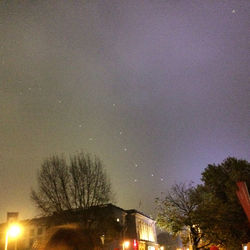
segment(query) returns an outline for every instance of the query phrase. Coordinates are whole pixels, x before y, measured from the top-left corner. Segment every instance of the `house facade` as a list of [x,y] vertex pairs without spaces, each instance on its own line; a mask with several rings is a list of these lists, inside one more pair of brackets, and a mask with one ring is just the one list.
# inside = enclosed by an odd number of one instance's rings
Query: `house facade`
[[[55,226],[69,224],[71,223],[80,225],[87,230],[91,230],[99,243],[101,249],[110,250],[157,250],[158,248],[155,226],[155,221],[148,216],[136,210],[125,210],[112,204],[107,204],[105,205],[97,206],[84,210],[66,211],[61,214],[54,214],[53,216],[47,217],[36,218],[28,220],[23,220],[18,222],[22,228],[22,233],[17,241],[9,241],[10,250],[17,243],[17,250],[25,250],[38,249],[39,244],[45,239],[50,228]],[[7,222],[0,225],[0,248],[4,249],[6,231],[9,223]]]

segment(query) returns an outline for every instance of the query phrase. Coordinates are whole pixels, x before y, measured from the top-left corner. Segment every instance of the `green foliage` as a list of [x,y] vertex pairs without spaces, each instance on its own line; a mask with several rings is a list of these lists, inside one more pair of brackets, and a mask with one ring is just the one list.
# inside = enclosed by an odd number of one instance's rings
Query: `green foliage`
[[239,181],[245,181],[249,190],[250,184],[250,163],[244,160],[239,160],[235,158],[229,157],[220,164],[211,164],[203,171],[202,176],[203,184],[199,185],[195,188],[191,185],[187,186],[183,184],[174,185],[168,194],[162,199],[157,198],[158,212],[157,223],[162,228],[173,234],[182,233],[184,242],[190,239],[194,249],[198,249],[202,246],[207,246],[213,243],[224,247],[231,250],[241,249],[241,244],[250,241],[250,229],[248,221],[236,194],[237,187],[236,183]]
[[195,188],[190,184],[188,186],[184,184],[175,184],[163,199],[158,198],[156,199],[157,205],[158,214],[157,219],[157,224],[163,229],[174,235],[181,233],[182,239],[184,243],[189,241],[190,238],[193,248],[194,249],[198,249],[205,245],[201,241],[203,234],[199,229],[199,225],[197,225],[196,211],[200,201],[199,197],[197,197],[197,192]]
[[250,230],[247,218],[239,202],[236,194],[237,186],[237,181],[245,181],[250,188],[250,164],[244,160],[238,160],[232,157],[228,158],[220,164],[216,165],[214,164],[207,167],[202,174],[203,185],[196,187],[200,194],[200,204],[197,210],[197,215],[201,229],[210,240],[217,244],[223,245],[229,249],[241,249],[241,244],[250,240]]

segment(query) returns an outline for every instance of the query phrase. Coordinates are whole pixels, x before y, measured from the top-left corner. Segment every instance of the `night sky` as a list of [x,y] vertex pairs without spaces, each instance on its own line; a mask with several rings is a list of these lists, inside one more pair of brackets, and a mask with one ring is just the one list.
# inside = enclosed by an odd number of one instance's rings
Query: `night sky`
[[29,198],[31,187],[36,187],[36,179],[37,171],[45,158],[55,153],[64,153],[66,157],[81,150],[95,154],[102,159],[112,183],[118,205],[125,209],[132,208],[139,209],[148,214],[153,214],[154,199],[176,182],[193,181],[199,184],[201,173],[209,163],[219,163],[229,156],[250,160],[250,0],[159,0],[151,1],[130,0],[122,1],[117,0],[55,1],[31,0],[27,1],[0,1],[0,221],[5,221],[7,211],[19,211],[21,218],[30,218],[38,214]]

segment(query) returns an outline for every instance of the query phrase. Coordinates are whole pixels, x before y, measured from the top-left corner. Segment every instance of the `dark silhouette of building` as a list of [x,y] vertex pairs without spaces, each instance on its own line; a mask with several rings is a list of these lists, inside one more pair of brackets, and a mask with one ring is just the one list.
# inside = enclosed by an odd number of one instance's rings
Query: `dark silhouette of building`
[[[110,250],[116,249],[129,250],[157,250],[158,248],[155,226],[155,221],[151,218],[143,213],[133,209],[129,210],[125,210],[112,204],[106,204],[104,205],[96,206],[86,209],[67,210],[60,213],[56,213],[51,216],[19,221],[23,228],[23,232],[18,242],[18,250],[23,250],[36,249],[46,237],[46,233],[55,226],[70,224],[79,225],[82,229],[91,234],[93,240],[99,248]],[[3,247],[7,222],[0,225],[1,240],[0,243],[0,248]]]

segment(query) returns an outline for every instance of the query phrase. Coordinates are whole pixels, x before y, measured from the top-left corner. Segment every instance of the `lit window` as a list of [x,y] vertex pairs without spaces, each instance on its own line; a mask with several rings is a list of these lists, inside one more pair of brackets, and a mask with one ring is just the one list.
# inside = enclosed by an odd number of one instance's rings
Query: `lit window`
[[153,246],[148,246],[148,250],[155,250],[155,247]]

